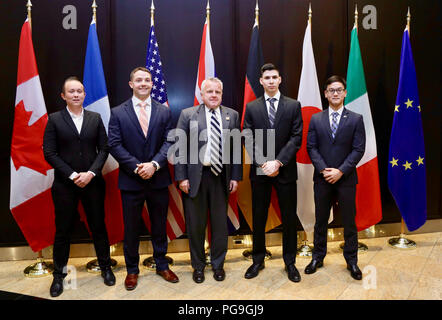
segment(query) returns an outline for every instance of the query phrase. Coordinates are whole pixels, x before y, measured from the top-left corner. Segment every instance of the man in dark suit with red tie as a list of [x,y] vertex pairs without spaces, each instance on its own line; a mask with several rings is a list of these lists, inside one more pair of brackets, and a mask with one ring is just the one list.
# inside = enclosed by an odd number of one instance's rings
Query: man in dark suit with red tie
[[54,168],[54,181],[51,189],[55,212],[55,221],[56,231],[53,248],[54,270],[54,277],[49,293],[53,297],[59,296],[63,291],[63,280],[67,273],[66,266],[68,261],[70,248],[70,234],[77,214],[78,202],[81,200],[92,236],[102,276],[106,285],[111,286],[115,284],[115,277],[110,266],[110,254],[108,237],[104,220],[105,216],[104,209],[105,184],[101,171],[108,156],[107,135],[100,114],[83,109],[83,102],[85,98],[85,92],[82,83],[75,77],[69,77],[64,81],[61,96],[66,102],[67,107],[50,115],[44,134],[43,145],[43,150],[46,161]]
[[314,246],[312,260],[305,270],[305,274],[312,274],[319,268],[323,266],[323,261],[327,251],[327,228],[330,210],[334,201],[337,200],[344,227],[344,236],[345,242],[343,254],[347,263],[347,268],[355,280],[362,280],[362,274],[357,265],[358,240],[355,220],[356,210],[355,202],[357,178],[356,166],[365,153],[365,130],[362,115],[347,110],[343,105],[346,94],[346,82],[341,76],[332,76],[326,81],[324,94],[329,102],[329,108],[312,116],[309,127],[307,141],[307,150],[315,169],[313,178],[314,182],[315,216],[316,220],[314,230]]
[[[255,278],[264,267],[265,249],[265,229],[273,186],[275,188],[281,213],[283,229],[283,258],[289,279],[294,282],[298,282],[302,279],[295,265],[297,246],[297,228],[298,220],[296,211],[297,185],[296,187],[297,174],[296,153],[301,148],[302,130],[302,123],[301,106],[299,102],[281,94],[279,88],[281,77],[277,68],[273,64],[269,63],[262,66],[260,82],[265,92],[263,96],[247,104],[244,119],[243,130],[249,130],[254,136],[254,142],[253,162],[250,172],[250,177],[252,188],[253,246],[253,263],[244,274],[246,279]],[[263,137],[261,144],[257,136],[260,129]],[[274,133],[274,139],[268,138],[267,133]],[[270,154],[273,148],[274,154]]]
[[167,260],[165,256],[167,252],[167,239],[166,226],[169,197],[168,190],[171,180],[167,162],[167,151],[171,144],[167,140],[167,136],[172,127],[170,109],[152,99],[150,95],[153,84],[151,73],[145,67],[138,67],[131,71],[129,85],[133,91],[132,98],[112,109],[109,125],[109,141],[110,153],[119,163],[119,187],[121,194],[123,208],[124,228],[124,251],[127,273],[125,281],[125,289],[130,290],[135,289],[138,282],[139,266],[139,238],[142,210],[146,201],[151,223],[152,244],[156,266],[156,272],[167,281],[175,283],[179,281],[178,277],[169,269]]

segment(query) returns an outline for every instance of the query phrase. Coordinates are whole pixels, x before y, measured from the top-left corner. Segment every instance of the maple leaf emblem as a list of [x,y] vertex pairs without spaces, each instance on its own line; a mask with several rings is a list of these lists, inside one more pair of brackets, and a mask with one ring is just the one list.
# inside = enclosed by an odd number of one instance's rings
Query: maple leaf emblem
[[46,161],[44,158],[42,144],[43,146],[43,137],[48,118],[47,114],[41,117],[29,127],[28,123],[33,111],[25,111],[23,99],[15,108],[15,114],[11,146],[11,157],[17,171],[22,166],[32,169],[46,176],[46,172],[52,168]]

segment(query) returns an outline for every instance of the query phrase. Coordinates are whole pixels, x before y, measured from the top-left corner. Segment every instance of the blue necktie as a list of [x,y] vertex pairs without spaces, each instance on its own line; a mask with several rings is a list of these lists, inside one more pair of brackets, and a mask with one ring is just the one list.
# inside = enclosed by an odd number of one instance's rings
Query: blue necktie
[[337,112],[333,112],[332,115],[333,118],[332,119],[331,129],[332,133],[332,137],[335,138],[336,133],[338,126],[337,118],[339,115],[339,113]]
[[273,128],[276,114],[276,109],[274,103],[274,102],[278,100],[275,98],[268,98],[267,101],[269,101],[270,105],[269,112],[269,121],[272,128]]

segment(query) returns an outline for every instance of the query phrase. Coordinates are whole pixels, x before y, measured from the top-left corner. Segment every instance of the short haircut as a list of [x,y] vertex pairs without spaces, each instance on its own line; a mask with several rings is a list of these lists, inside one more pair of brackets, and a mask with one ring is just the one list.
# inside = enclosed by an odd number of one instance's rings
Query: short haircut
[[134,80],[133,79],[134,74],[138,71],[141,71],[149,73],[150,76],[152,76],[151,72],[146,68],[144,67],[137,67],[131,71],[130,76],[130,81]]
[[63,83],[62,89],[62,93],[65,94],[65,86],[67,82],[72,81],[77,81],[81,83],[83,85],[81,81],[80,81],[78,77],[74,76],[69,76],[68,79],[67,77]]
[[326,80],[324,87],[324,90],[327,90],[327,87],[331,84],[335,82],[339,82],[343,84],[345,90],[346,88],[346,81],[343,77],[336,75],[334,75],[330,77]]
[[279,69],[272,63],[268,63],[264,64],[261,68],[261,78],[263,74],[266,71],[276,70],[278,73],[279,74],[280,74]]
[[215,77],[212,77],[208,78],[204,80],[203,81],[201,85],[201,91],[204,91],[204,88],[206,84],[208,81],[212,82],[216,82],[220,84],[221,88],[222,91],[223,89],[223,84],[221,80],[219,78]]

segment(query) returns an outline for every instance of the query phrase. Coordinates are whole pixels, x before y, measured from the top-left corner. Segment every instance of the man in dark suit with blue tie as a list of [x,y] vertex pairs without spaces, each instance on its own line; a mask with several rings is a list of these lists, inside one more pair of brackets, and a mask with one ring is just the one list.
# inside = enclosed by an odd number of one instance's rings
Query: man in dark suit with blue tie
[[130,290],[135,289],[138,282],[139,266],[139,236],[143,204],[147,203],[151,225],[152,244],[156,266],[156,272],[167,281],[175,283],[179,281],[178,277],[169,269],[167,260],[165,256],[167,252],[167,241],[166,224],[169,198],[168,187],[171,183],[167,160],[167,151],[171,144],[167,140],[167,136],[172,127],[170,109],[152,99],[150,95],[153,84],[151,73],[145,67],[138,67],[131,71],[129,85],[133,91],[132,98],[112,109],[109,125],[109,145],[111,154],[119,163],[119,188],[121,192],[124,222],[124,251],[127,273],[125,281],[125,289]]
[[44,159],[54,168],[54,181],[51,189],[55,212],[55,222],[56,230],[53,249],[54,269],[54,277],[49,293],[53,297],[59,296],[63,291],[63,280],[67,273],[66,265],[68,261],[70,248],[70,235],[77,214],[78,202],[81,200],[92,236],[102,276],[106,285],[111,286],[115,284],[115,277],[110,266],[110,254],[108,236],[104,220],[105,216],[104,208],[105,184],[101,171],[108,156],[107,135],[100,114],[83,109],[83,102],[86,94],[82,83],[75,77],[69,77],[64,81],[61,96],[68,106],[60,111],[50,114],[44,135],[43,144]]
[[[302,279],[295,265],[297,245],[297,228],[298,220],[296,211],[297,185],[296,187],[297,174],[296,153],[301,148],[302,132],[302,124],[301,106],[299,102],[280,93],[279,86],[282,80],[278,69],[273,64],[269,63],[262,66],[260,82],[264,89],[265,95],[247,104],[244,119],[243,130],[249,130],[254,136],[254,142],[253,162],[250,172],[250,177],[252,188],[253,242],[253,264],[246,270],[245,279],[251,279],[257,276],[260,270],[264,269],[265,247],[265,229],[273,186],[275,188],[281,212],[283,231],[283,258],[289,280],[297,283]],[[256,137],[260,130],[263,134],[262,145]],[[273,133],[274,139],[268,138],[268,133]],[[270,154],[273,148],[274,154]]]
[[343,223],[345,244],[343,253],[347,263],[347,268],[355,280],[362,280],[362,273],[357,265],[358,240],[355,219],[356,209],[355,202],[357,178],[356,166],[365,153],[365,130],[362,115],[355,113],[344,108],[343,104],[346,93],[346,82],[341,76],[332,76],[326,81],[324,93],[329,102],[329,108],[312,116],[309,127],[307,141],[307,151],[315,168],[314,175],[315,221],[314,234],[314,246],[312,260],[305,270],[305,274],[312,274],[318,268],[323,266],[323,260],[327,251],[327,226],[330,212],[333,202],[337,200]]

